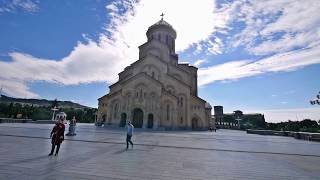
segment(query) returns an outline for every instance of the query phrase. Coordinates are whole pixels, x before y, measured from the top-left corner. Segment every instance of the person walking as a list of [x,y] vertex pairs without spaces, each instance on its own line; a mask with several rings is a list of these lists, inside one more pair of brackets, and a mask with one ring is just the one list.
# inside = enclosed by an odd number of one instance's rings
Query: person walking
[[76,119],[74,115],[72,120],[70,120],[69,125],[69,132],[65,135],[70,136],[75,136],[76,135],[75,131],[76,125]]
[[54,150],[56,145],[57,147],[56,151],[55,156],[57,156],[60,148],[60,146],[64,139],[64,135],[65,127],[63,118],[60,118],[53,128],[50,134],[51,142],[52,146],[50,154],[48,156],[54,155],[53,154]]
[[131,145],[133,149],[133,144],[131,140],[131,139],[133,135],[133,131],[134,127],[131,123],[130,120],[127,125],[127,139],[126,137],[127,148],[127,150],[129,146],[129,142]]
[[75,132],[77,120],[76,119],[74,115],[72,120],[71,120],[73,128],[72,129],[72,135],[74,136],[77,134]]

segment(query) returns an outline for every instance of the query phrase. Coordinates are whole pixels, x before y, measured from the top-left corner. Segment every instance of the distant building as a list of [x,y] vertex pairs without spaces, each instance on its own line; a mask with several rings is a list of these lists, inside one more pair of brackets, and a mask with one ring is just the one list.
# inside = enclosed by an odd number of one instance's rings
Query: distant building
[[243,128],[241,129],[256,128],[265,128],[266,124],[265,119],[263,114],[259,113],[255,113],[243,114],[243,112],[239,110],[236,110],[232,113],[223,113],[223,106],[214,106],[214,111],[215,113],[213,117],[216,123],[216,126],[220,128],[236,129]]
[[219,122],[220,124],[223,120],[223,106],[214,106],[214,118],[216,123],[218,123]]
[[166,129],[190,129],[194,130],[207,129],[214,124],[211,120],[211,107],[209,103],[199,97],[198,98],[197,76],[197,68],[190,65],[178,62],[178,55],[175,51],[175,46],[176,32],[170,24],[162,19],[147,29],[147,42],[139,46],[139,59],[119,73],[119,81],[109,86],[110,90],[108,94],[98,99],[99,103],[98,107],[97,124],[103,123],[106,126],[124,127],[127,122],[131,121],[135,128]]

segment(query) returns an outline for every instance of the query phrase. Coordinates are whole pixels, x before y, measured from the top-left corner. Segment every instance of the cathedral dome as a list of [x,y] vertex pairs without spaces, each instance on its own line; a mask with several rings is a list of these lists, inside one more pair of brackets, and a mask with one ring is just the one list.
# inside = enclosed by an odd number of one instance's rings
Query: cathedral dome
[[149,29],[155,26],[163,25],[164,26],[169,26],[167,27],[172,28],[172,26],[167,22],[162,19],[161,20],[149,27]]
[[150,36],[156,33],[157,32],[166,32],[172,36],[172,38],[176,39],[176,32],[173,28],[169,23],[162,19],[161,20],[152,25],[148,28],[147,33],[146,33],[148,38],[152,37]]
[[148,41],[149,42],[153,40],[155,40],[164,44],[166,44],[169,49],[170,53],[171,54],[175,54],[175,46],[176,32],[171,25],[167,22],[163,20],[163,17],[162,19],[149,27],[146,33]]

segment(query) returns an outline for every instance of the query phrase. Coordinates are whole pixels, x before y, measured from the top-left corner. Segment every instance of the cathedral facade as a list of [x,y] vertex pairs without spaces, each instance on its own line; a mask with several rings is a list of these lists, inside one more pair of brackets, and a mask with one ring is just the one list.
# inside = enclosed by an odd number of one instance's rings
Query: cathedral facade
[[124,127],[128,121],[131,121],[135,128],[139,128],[162,129],[166,130],[185,129],[195,130],[208,129],[212,124],[214,127],[214,122],[211,122],[211,105],[204,100],[198,97],[197,78],[197,68],[193,66],[178,63],[178,56],[175,52],[175,46],[176,32],[170,24],[162,19],[147,29],[147,42],[139,46],[139,59],[119,73],[119,80],[115,83],[109,86],[110,90],[109,93],[98,99],[99,103],[98,108],[97,121],[107,126]]

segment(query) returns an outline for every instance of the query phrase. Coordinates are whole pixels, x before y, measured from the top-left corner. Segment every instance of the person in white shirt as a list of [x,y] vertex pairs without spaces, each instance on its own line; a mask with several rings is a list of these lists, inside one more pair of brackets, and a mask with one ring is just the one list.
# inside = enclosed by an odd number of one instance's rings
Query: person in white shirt
[[130,121],[129,121],[127,125],[127,139],[126,137],[127,148],[127,150],[129,146],[129,142],[131,145],[133,149],[133,144],[131,140],[133,133],[134,126],[132,125]]

